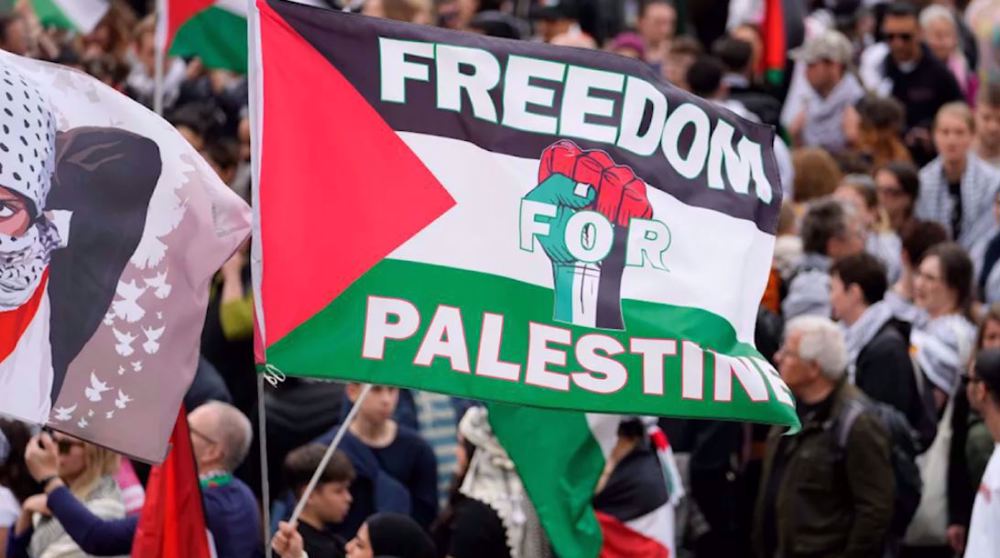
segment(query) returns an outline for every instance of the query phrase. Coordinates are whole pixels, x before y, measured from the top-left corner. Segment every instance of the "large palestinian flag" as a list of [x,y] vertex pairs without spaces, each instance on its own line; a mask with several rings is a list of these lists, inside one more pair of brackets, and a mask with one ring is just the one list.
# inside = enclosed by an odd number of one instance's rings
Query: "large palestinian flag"
[[[514,461],[560,555],[588,556],[600,545],[600,529],[589,499],[609,451],[608,436],[598,436],[599,416],[580,412],[687,416],[797,425],[793,400],[777,373],[752,346],[756,313],[770,267],[781,188],[772,150],[773,132],[661,82],[646,65],[607,53],[508,41],[306,7],[281,0],[259,0],[251,19],[251,114],[256,157],[254,277],[259,336],[268,372],[396,385],[515,405],[512,413],[491,411],[491,422]],[[544,460],[519,436],[529,426],[538,441],[549,440]],[[546,415],[534,407],[574,410]],[[641,517],[620,516],[622,526]]]

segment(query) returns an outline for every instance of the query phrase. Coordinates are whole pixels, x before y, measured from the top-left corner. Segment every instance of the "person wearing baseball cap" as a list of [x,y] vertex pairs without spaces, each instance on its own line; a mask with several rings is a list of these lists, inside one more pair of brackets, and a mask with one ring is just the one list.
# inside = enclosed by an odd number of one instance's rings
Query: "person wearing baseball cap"
[[797,145],[823,148],[833,152],[842,151],[847,145],[845,123],[857,102],[864,96],[864,90],[858,79],[849,71],[853,56],[853,48],[846,36],[834,30],[827,30],[810,39],[802,46],[789,52],[792,59],[805,66],[805,77],[809,87],[801,87],[798,103],[801,108],[790,124],[789,131]]

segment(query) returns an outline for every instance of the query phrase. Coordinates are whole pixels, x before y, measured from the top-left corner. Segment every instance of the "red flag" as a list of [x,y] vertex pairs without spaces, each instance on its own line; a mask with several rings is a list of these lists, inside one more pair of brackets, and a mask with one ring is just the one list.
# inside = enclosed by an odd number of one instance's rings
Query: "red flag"
[[210,554],[201,492],[192,449],[186,414],[183,406],[178,415],[171,437],[172,449],[163,464],[152,468],[147,485],[147,492],[133,545],[131,556],[139,558],[210,558]]
[[762,62],[766,80],[770,83],[777,85],[783,81],[787,54],[785,28],[782,0],[766,0],[762,30],[764,50]]

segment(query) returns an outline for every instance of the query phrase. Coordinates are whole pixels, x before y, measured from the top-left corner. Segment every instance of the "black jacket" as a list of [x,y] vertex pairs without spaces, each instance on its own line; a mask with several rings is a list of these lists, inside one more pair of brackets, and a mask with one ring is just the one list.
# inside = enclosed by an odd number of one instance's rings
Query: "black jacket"
[[872,399],[889,404],[903,413],[914,428],[918,425],[923,409],[909,352],[909,326],[904,322],[890,319],[860,352],[856,360],[855,385]]
[[938,109],[947,102],[963,100],[963,96],[955,78],[945,65],[936,59],[925,45],[921,45],[922,55],[915,69],[908,73],[903,73],[889,54],[885,59],[885,75],[893,81],[892,95],[906,106],[906,131],[918,126],[929,129]]

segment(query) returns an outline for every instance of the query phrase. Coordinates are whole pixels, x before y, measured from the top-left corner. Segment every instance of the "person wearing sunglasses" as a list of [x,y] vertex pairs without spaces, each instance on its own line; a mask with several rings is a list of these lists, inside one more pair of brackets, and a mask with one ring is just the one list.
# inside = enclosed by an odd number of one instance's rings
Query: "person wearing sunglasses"
[[994,450],[980,482],[973,508],[965,556],[996,556],[1000,545],[1000,532],[995,528],[1000,522],[1000,349],[986,349],[979,354],[970,373],[962,378],[966,385],[966,391],[971,407],[980,413],[995,443]]
[[923,40],[917,11],[913,4],[898,2],[892,4],[886,9],[881,28],[882,43],[871,47],[863,54],[861,73],[867,87],[880,95],[894,97],[906,107],[906,121],[904,131],[904,141],[915,161],[921,166],[933,159],[934,151],[930,131],[932,122],[939,108],[949,102],[964,100],[964,96],[952,72],[933,56]]
[[[35,478],[48,490],[57,486],[62,487],[83,505],[85,509],[98,518],[106,520],[119,520],[125,517],[125,506],[120,490],[112,475],[117,471],[120,459],[118,454],[63,434],[42,434],[31,439],[26,450],[26,462],[32,452],[43,447],[48,451],[51,458],[44,478]],[[82,558],[87,555],[69,534],[65,525],[48,508],[46,494],[37,494],[23,501],[21,514],[17,521],[9,544],[12,550],[7,554],[16,558],[31,556],[62,556],[68,558]]]
[[[188,416],[192,447],[199,476],[206,522],[218,558],[254,558],[262,552],[261,523],[257,502],[250,488],[232,474],[246,457],[252,440],[252,428],[249,420],[238,409],[226,403],[211,401],[193,410]],[[37,512],[51,516],[65,528],[66,540],[82,549],[80,554],[57,555],[64,558],[126,555],[130,552],[138,523],[138,516],[122,517],[124,513],[114,519],[92,508],[76,489],[75,481],[67,479],[63,474],[64,463],[72,460],[81,450],[73,439],[57,434],[55,438],[44,433],[31,439],[25,454],[25,460],[31,476],[43,486],[44,493],[25,502]],[[26,553],[22,542],[15,539],[14,543],[23,545],[9,557],[18,558],[37,557],[38,553]]]

